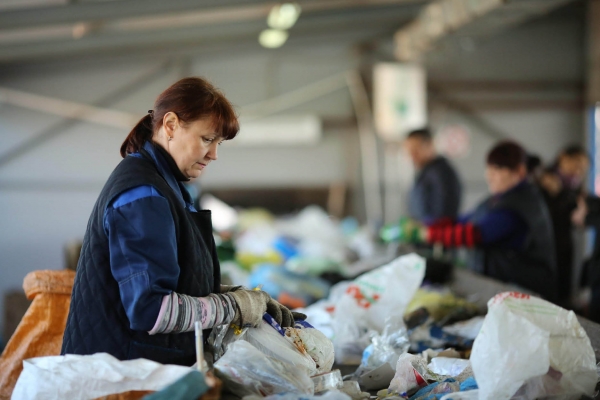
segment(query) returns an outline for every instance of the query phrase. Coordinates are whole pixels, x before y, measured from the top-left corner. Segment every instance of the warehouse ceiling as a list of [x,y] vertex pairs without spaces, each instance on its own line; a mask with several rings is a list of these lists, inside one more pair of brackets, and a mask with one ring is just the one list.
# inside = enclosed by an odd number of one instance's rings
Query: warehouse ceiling
[[[195,53],[220,51],[225,52],[261,49],[257,40],[261,31],[267,28],[266,18],[272,7],[278,3],[271,1],[243,0],[121,0],[96,1],[90,0],[68,1],[20,1],[12,0],[12,4],[0,9],[0,63],[87,57],[98,55],[172,54],[179,52]],[[330,41],[354,43],[392,36],[397,29],[417,15],[426,0],[300,0],[302,12],[297,24],[291,28],[287,46],[308,45]]]
[[[0,65],[38,61],[84,59],[100,56],[136,56],[140,55],[209,54],[261,50],[257,37],[267,26],[266,20],[270,9],[279,2],[252,0],[0,0]],[[302,10],[299,21],[290,29],[286,49],[325,43],[348,45],[368,43],[382,39],[390,40],[396,32],[418,18],[431,2],[426,0],[297,0]],[[565,3],[571,0],[503,0],[510,8],[519,3],[528,3],[527,17],[541,15],[532,9],[538,7],[541,13],[548,11],[547,3]],[[489,26],[487,18],[497,27],[499,13],[481,16],[477,26]],[[481,2],[485,3],[491,0],[469,0],[469,4]],[[449,3],[461,3],[462,0],[440,0]]]

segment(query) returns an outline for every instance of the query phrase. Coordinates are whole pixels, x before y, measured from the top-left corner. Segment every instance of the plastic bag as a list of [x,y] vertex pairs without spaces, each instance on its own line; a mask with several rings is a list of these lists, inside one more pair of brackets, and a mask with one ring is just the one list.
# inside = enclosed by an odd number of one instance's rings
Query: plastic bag
[[478,316],[465,321],[458,322],[454,324],[445,326],[441,329],[446,333],[468,339],[475,339],[479,333],[483,324],[484,318],[483,316]]
[[457,358],[441,357],[434,357],[428,365],[428,368],[433,372],[437,374],[455,377],[459,375],[470,365],[470,361],[462,359]]
[[291,393],[314,394],[314,388],[313,383],[306,371],[265,355],[245,340],[239,340],[230,344],[226,353],[215,364],[215,370],[218,377],[224,380],[224,387],[236,395],[242,397],[248,395],[268,396],[274,394],[287,392]]
[[307,352],[302,342],[296,342],[291,338],[286,336],[285,332],[271,317],[267,315],[270,321],[268,322],[263,319],[262,324],[257,328],[251,328],[245,329],[243,333],[233,339],[242,339],[246,341],[266,355],[273,358],[292,365],[303,370],[310,376],[319,373],[315,362]]
[[421,284],[425,271],[425,259],[415,254],[410,254],[398,258],[386,265],[359,276],[347,289],[336,305],[333,320],[336,361],[343,364],[358,364],[361,360],[363,351],[371,342],[370,335],[381,334],[390,316],[402,316],[411,299]]
[[426,362],[422,357],[406,353],[399,357],[396,367],[396,372],[390,383],[388,391],[402,395],[406,395],[428,385],[428,380],[437,381],[442,381],[443,377],[438,376],[428,369]]
[[286,339],[291,340],[301,352],[305,350],[308,355],[315,363],[316,369],[316,373],[320,374],[331,371],[334,361],[334,352],[333,343],[322,333],[304,321],[298,320],[293,327],[284,328]]
[[297,320],[294,327],[282,328],[270,315],[265,314],[261,325],[257,328],[245,328],[241,334],[235,334],[234,330],[226,326],[214,330],[209,339],[209,344],[213,346],[216,360],[222,357],[230,344],[238,340],[245,340],[266,355],[278,360],[292,365],[296,368],[301,368],[310,376],[330,371],[334,361],[333,343],[320,332],[305,321]]
[[361,363],[355,374],[364,386],[364,384],[359,378],[367,373],[374,370],[387,363],[394,369],[401,354],[405,354],[410,346],[408,334],[404,323],[401,316],[397,315],[388,319],[387,324],[382,335],[374,335],[372,339],[372,343],[365,349]]
[[18,380],[12,395],[14,400],[53,399],[59,400],[66,399],[91,399],[128,391],[159,390],[172,383],[190,372],[190,368],[176,365],[165,365],[152,361],[144,359],[121,361],[106,353],[98,353],[91,355],[75,355],[55,356],[32,358],[23,362],[24,368]]
[[497,295],[488,302],[488,312],[480,332],[475,340],[471,356],[471,363],[480,391],[480,399],[511,399],[518,391],[520,399],[531,399],[547,396],[553,396],[562,399],[578,399],[582,393],[589,396],[593,394],[597,379],[595,357],[589,338],[572,311],[568,311],[541,299],[517,292],[506,292]]

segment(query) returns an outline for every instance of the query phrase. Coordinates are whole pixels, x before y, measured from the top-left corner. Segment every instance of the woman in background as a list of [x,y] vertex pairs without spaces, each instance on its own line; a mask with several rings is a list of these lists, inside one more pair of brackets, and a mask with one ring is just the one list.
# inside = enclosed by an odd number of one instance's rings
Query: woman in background
[[503,141],[493,147],[487,156],[485,176],[491,195],[471,212],[452,222],[442,222],[428,226],[416,226],[414,231],[404,230],[403,235],[416,241],[430,243],[441,243],[446,247],[466,247],[472,249],[471,268],[481,273],[504,282],[512,283],[537,293],[554,302],[557,296],[556,265],[552,224],[543,197],[527,177],[526,154],[523,148],[515,142]]

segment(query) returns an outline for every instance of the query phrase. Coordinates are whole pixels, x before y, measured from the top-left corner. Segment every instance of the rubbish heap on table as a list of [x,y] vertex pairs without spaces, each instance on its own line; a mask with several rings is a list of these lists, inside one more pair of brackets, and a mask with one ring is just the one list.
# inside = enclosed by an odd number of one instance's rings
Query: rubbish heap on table
[[[376,392],[379,400],[535,399],[539,398],[578,399],[583,395],[592,396],[598,379],[595,357],[589,338],[573,313],[538,298],[517,292],[501,293],[489,300],[487,313],[468,301],[455,295],[446,286],[433,284],[426,276],[449,276],[446,266],[410,253],[386,262],[385,252],[355,220],[335,221],[319,208],[309,207],[293,217],[278,220],[263,210],[236,211],[212,198],[211,209],[222,207],[224,217],[215,216],[216,239],[225,283],[261,288],[282,303],[307,315],[306,321],[297,320],[293,327],[282,328],[266,313],[260,327],[240,329],[228,326],[216,327],[208,339],[206,358],[222,384],[223,391],[248,400],[366,400]],[[123,390],[160,390],[167,386],[188,385],[194,378],[186,367],[164,366],[146,360],[122,361],[101,354],[90,356],[56,356],[27,360],[15,391],[26,398],[70,398],[74,392],[81,399],[89,392],[99,396]],[[159,399],[178,391],[174,389],[156,393]],[[194,387],[195,393],[206,393],[208,386]],[[47,393],[63,393],[62,397],[51,397]],[[342,377],[341,369],[350,374]],[[74,373],[76,369],[89,374]]]

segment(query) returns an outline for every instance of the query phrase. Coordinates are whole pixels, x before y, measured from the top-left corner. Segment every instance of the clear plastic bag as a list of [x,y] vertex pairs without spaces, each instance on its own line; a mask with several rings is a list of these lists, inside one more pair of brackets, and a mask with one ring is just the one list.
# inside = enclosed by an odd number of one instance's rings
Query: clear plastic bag
[[394,369],[400,356],[408,351],[410,344],[407,329],[400,314],[387,319],[386,325],[382,334],[380,335],[375,334],[371,340],[371,344],[365,349],[361,363],[355,374],[357,378],[387,363]]
[[547,397],[558,399],[577,399],[583,394],[589,396],[593,395],[597,379],[595,356],[590,340],[572,311],[568,311],[544,300],[525,294],[514,292],[506,292],[497,295],[488,302],[488,312],[480,332],[475,340],[470,360],[479,388],[479,399],[510,399],[516,395],[520,400]]
[[295,368],[291,365],[267,356],[253,346],[245,340],[237,340],[229,345],[227,351],[215,364],[215,370],[218,377],[225,381],[225,387],[234,394],[241,397],[251,395],[266,396],[281,393],[299,393],[307,395],[314,395],[314,389],[313,382],[304,369]]

